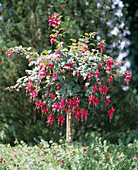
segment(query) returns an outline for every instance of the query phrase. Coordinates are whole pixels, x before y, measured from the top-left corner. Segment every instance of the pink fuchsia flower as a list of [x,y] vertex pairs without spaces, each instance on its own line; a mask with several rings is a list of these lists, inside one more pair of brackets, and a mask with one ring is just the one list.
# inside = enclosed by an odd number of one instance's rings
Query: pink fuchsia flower
[[135,157],[133,157],[133,161],[136,161],[138,159]]
[[130,72],[128,70],[127,73],[125,76],[125,81],[127,82],[127,86],[129,84],[131,77],[130,76]]
[[26,87],[26,92],[29,91],[31,91],[33,88],[33,84],[31,84]]
[[11,52],[8,52],[7,50],[6,55],[10,56],[9,57],[9,61],[11,56],[12,56]]
[[103,53],[104,47],[102,44],[102,43],[99,44],[100,48],[102,54]]
[[92,77],[91,73],[90,72],[88,76],[87,74],[87,76],[89,80],[90,81]]
[[32,149],[32,147],[30,145],[29,148],[30,152]]
[[106,70],[107,70],[111,71],[111,67],[107,66]]
[[98,77],[100,74],[101,73],[97,70],[96,69],[95,73],[94,73],[96,78],[98,78]]
[[60,90],[61,86],[60,84],[57,84],[57,90]]
[[87,147],[83,147],[82,149],[83,151],[87,151],[89,149]]
[[53,37],[50,37],[50,41],[52,45],[54,42],[57,38],[56,39],[53,35]]
[[17,157],[17,153],[15,152],[11,155],[15,157],[16,155]]
[[48,154],[41,154],[41,156],[46,156]]
[[46,75],[45,70],[46,69],[41,69],[39,72],[39,74],[41,78],[45,76]]
[[138,170],[138,167],[134,167],[134,169],[132,170]]
[[28,83],[32,83],[32,81],[29,77],[28,82]]
[[30,93],[30,99],[33,99],[33,102],[36,97],[37,96],[37,92],[36,91],[32,91],[32,93]]

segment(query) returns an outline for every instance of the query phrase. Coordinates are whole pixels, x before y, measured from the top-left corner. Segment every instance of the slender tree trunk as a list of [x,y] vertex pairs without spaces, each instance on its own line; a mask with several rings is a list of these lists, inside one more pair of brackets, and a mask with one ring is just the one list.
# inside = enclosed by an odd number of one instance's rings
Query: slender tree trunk
[[71,141],[72,131],[72,120],[71,113],[71,109],[69,109],[67,113],[67,117],[66,128],[66,141],[70,142]]

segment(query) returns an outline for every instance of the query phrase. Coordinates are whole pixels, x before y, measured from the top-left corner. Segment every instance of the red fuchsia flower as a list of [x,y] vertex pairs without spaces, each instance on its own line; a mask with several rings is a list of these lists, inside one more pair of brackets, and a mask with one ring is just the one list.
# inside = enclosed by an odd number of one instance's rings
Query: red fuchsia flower
[[37,96],[37,92],[36,91],[32,91],[32,93],[30,93],[30,99],[33,99],[33,102],[36,97]]
[[99,44],[100,48],[102,54],[103,53],[104,47],[102,44],[102,43]]
[[128,70],[127,73],[125,76],[125,81],[127,82],[127,86],[129,84],[131,77],[130,76],[130,72]]
[[49,15],[49,22],[48,20],[50,26],[52,24],[56,26],[59,25],[60,20],[57,18],[57,14],[55,12],[52,16],[51,18]]
[[83,119],[85,116],[85,123],[87,118],[88,115],[89,117],[88,112],[86,109],[82,108],[80,112],[80,116],[83,123]]
[[57,117],[58,121],[57,119],[58,123],[59,126],[59,123],[61,123],[61,127],[63,125],[65,118],[63,117]]
[[50,98],[54,99],[54,97],[55,97],[53,93],[52,92],[52,95],[50,91],[49,96]]
[[110,121],[112,117],[115,109],[114,110],[112,105],[112,107],[110,111],[109,109],[108,114],[110,118]]
[[85,85],[83,85],[83,90],[85,90]]
[[96,107],[99,102],[99,99],[95,97],[93,99],[93,103]]
[[54,99],[55,97],[53,93],[52,94],[51,98]]
[[1,158],[0,163],[4,162],[3,161],[3,158]]
[[53,109],[54,112],[56,109],[59,110],[59,104],[57,103],[53,103],[52,107]]
[[48,126],[51,121],[51,126],[54,122],[54,117],[52,117],[52,114],[49,114],[49,117],[47,118],[48,122],[47,120]]
[[89,50],[85,49],[86,50],[82,49],[81,50],[79,53],[81,53],[79,54],[87,52]]
[[53,75],[54,80],[57,76],[57,73],[55,71],[53,74]]
[[106,86],[101,87],[99,84],[99,91],[103,93],[104,94],[106,94],[107,93],[109,88]]
[[48,67],[53,67],[55,65],[51,63],[49,63],[45,65]]
[[28,83],[32,83],[32,81],[29,77],[28,82]]
[[72,100],[69,100],[67,104],[70,106],[68,107],[70,107],[74,110],[77,105],[78,107],[79,102],[80,104],[80,99],[76,98],[73,99],[75,100],[70,99]]
[[55,19],[52,24],[57,25],[59,25],[60,20],[56,17],[58,16],[56,16]]
[[95,106],[99,103],[99,99],[94,96],[95,97],[89,96],[88,95],[89,99],[88,98],[89,104],[93,103]]
[[61,86],[60,84],[57,84],[57,90],[60,90]]
[[80,118],[81,120],[80,110],[82,109],[78,108],[74,111],[74,113],[73,114],[77,117],[75,118],[79,120]]
[[49,16],[49,22],[48,20],[49,24],[50,25],[51,25],[53,21],[54,18]]
[[106,103],[106,107],[111,101],[108,97],[106,100],[105,98]]
[[55,51],[55,55],[59,55],[57,54],[61,55],[62,54],[58,51]]
[[106,67],[107,70],[111,70],[111,68],[114,64],[114,63],[113,59],[109,59],[106,61],[107,65],[107,69]]
[[39,99],[36,103],[35,101],[36,106],[36,110],[37,109],[41,108],[42,109],[45,104],[45,103],[40,100]]
[[9,61],[10,59],[10,57],[14,55],[10,54],[12,53],[7,51],[6,54],[7,55],[9,56]]
[[42,117],[44,114],[45,116],[48,111],[48,108],[44,109],[42,111]]
[[113,77],[112,74],[109,78],[108,82],[110,83],[112,81]]
[[64,163],[64,160],[61,160],[61,163]]
[[91,96],[87,96],[90,98],[88,100],[90,104],[91,103],[93,102],[93,97]]
[[97,85],[95,85],[93,91],[96,92],[98,90]]
[[101,73],[97,70],[96,69],[95,73],[94,73],[96,78],[98,78],[98,77],[100,74]]
[[17,157],[17,153],[15,152],[11,155],[15,157],[16,155]]
[[64,65],[67,66],[72,67],[73,65],[73,63],[69,63]]

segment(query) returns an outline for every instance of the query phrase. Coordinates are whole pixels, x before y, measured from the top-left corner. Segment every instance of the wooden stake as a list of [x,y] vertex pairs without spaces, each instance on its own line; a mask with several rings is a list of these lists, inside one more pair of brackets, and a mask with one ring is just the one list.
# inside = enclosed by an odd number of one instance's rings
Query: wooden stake
[[71,113],[71,109],[69,109],[67,113],[67,117],[66,128],[66,141],[70,142],[71,141],[72,131],[72,120]]

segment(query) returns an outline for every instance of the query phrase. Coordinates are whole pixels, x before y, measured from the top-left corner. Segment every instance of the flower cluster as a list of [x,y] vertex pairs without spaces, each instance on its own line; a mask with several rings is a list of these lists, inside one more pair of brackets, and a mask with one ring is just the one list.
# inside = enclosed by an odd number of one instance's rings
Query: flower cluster
[[[115,79],[117,82],[122,75],[117,70],[120,63],[116,61],[111,57],[103,54],[104,48],[101,42],[103,41],[98,42],[94,39],[95,33],[91,33],[87,34],[79,39],[78,42],[72,38],[73,44],[65,49],[64,43],[60,41],[59,36],[59,32],[60,20],[55,12],[49,19],[49,25],[54,27],[55,34],[50,35],[51,40],[49,41],[53,44],[56,38],[57,48],[53,51],[46,51],[46,50],[39,55],[35,52],[35,58],[33,55],[34,53],[30,53],[21,47],[17,47],[10,49],[7,53],[8,57],[12,55],[11,51],[12,52],[17,52],[22,51],[26,55],[29,62],[29,66],[33,66],[35,63],[35,66],[32,70],[27,72],[27,77],[22,78],[23,82],[18,82],[15,86],[15,88],[19,87],[26,86],[26,93],[30,93],[30,98],[35,104],[35,109],[41,110],[42,114],[47,117],[47,124],[53,124],[56,118],[57,122],[62,126],[64,122],[66,114],[69,110],[71,112],[72,116],[81,121],[86,120],[88,116],[92,115],[92,111],[100,108],[100,106],[105,107],[110,120],[111,121],[113,114],[115,110],[113,107],[112,101],[110,97],[110,91],[113,87],[112,88],[112,83]],[[90,49],[89,46],[91,39],[96,43],[94,44],[99,44],[99,47],[95,45],[95,49]],[[130,80],[130,74],[128,70],[125,76],[125,80],[128,84]]]

